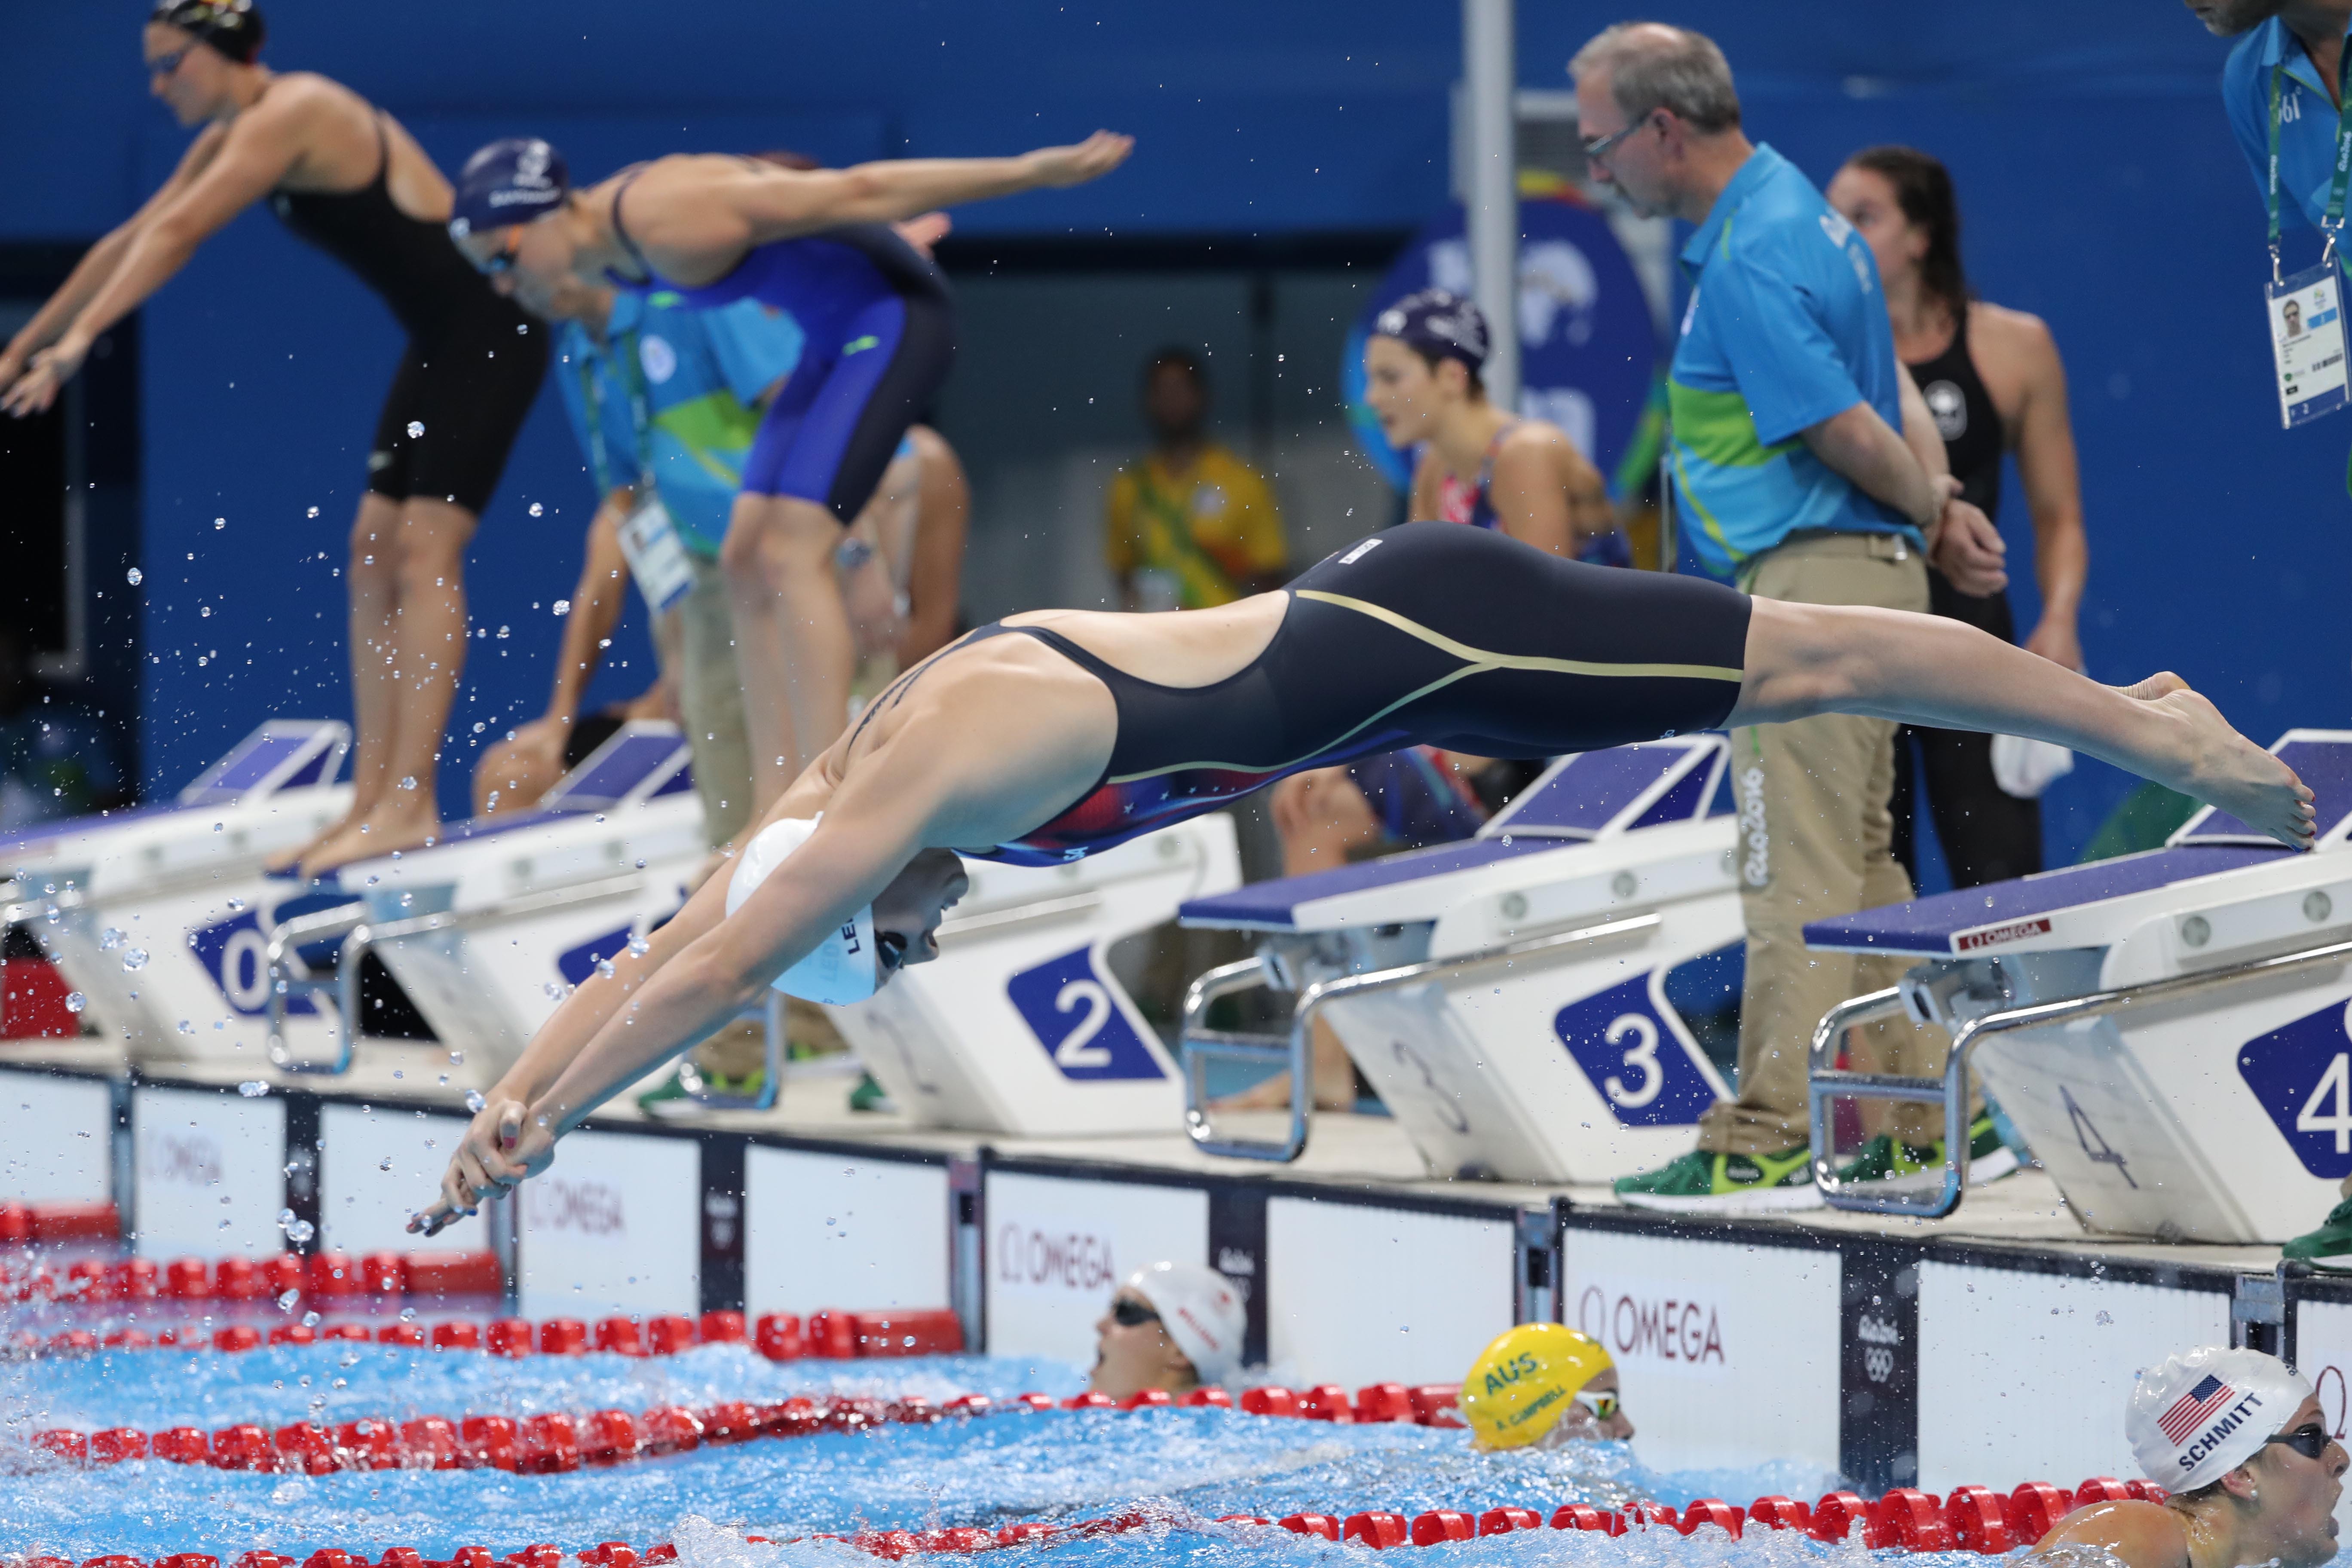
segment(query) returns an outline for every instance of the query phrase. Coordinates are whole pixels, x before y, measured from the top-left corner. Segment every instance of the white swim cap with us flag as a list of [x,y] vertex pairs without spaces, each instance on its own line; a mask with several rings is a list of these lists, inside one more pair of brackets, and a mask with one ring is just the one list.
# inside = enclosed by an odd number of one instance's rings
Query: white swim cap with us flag
[[2312,1390],[2311,1384],[2275,1357],[2255,1350],[2208,1346],[2176,1354],[2142,1373],[2126,1405],[2126,1434],[2146,1476],[2171,1492],[2191,1491],[2213,1482],[2255,1456],[2269,1437],[2282,1431]]
[[[869,903],[820,942],[816,948],[773,980],[772,988],[791,996],[824,1005],[845,1005],[871,998],[877,985],[877,945],[872,907]],[[731,917],[770,874],[814,834],[822,814],[815,819],[783,818],[761,830],[740,852],[728,888],[725,909]]]

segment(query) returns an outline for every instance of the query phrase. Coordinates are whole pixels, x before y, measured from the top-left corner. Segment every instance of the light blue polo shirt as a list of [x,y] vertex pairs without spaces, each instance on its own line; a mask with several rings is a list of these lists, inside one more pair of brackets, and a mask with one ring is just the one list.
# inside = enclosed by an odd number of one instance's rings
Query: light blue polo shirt
[[[761,394],[793,369],[802,353],[803,332],[792,317],[751,299],[708,311],[688,308],[674,291],[616,294],[601,344],[577,321],[567,323],[559,344],[558,382],[568,415],[601,493],[649,478],[688,548],[706,557],[716,556],[761,414],[756,404]],[[641,395],[650,423],[649,457],[642,452],[631,403]]]
[[1802,174],[1769,146],[1759,145],[1731,180],[1680,255],[1693,289],[1668,377],[1674,470],[1686,538],[1708,572],[1735,578],[1751,558],[1801,531],[1895,533],[1923,547],[1920,534],[1901,513],[1870,497],[1813,455],[1799,437],[1801,430],[1865,401],[1896,431],[1902,430],[1899,384],[1889,318],[1869,247]]
[[2285,69],[2280,83],[2280,220],[2283,227],[2317,226],[2325,211],[2334,164],[2339,116],[2304,45],[2275,16],[2236,40],[2221,74],[2224,102],[2231,127],[2253,173],[2258,198],[2266,192],[2268,100],[2273,69],[2284,62]]

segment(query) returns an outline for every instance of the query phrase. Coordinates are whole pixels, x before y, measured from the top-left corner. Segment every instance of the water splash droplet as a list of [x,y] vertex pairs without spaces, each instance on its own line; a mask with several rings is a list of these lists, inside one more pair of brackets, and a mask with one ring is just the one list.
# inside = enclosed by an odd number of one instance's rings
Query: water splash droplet
[[140,585],[143,581],[143,573],[135,566],[129,569],[127,575],[127,583],[133,587]]
[[631,937],[626,949],[634,956],[645,956],[649,951],[649,942],[642,935]]
[[238,1091],[241,1096],[247,1098],[261,1098],[268,1094],[269,1086],[263,1080],[242,1080],[238,1085]]
[[411,439],[420,438],[424,436],[425,427],[423,422],[412,420],[407,424],[406,430],[407,434]]
[[87,1000],[85,994],[78,991],[68,992],[65,999],[65,1005],[69,1012],[79,1014],[86,1009]]
[[112,951],[121,946],[125,940],[125,933],[118,928],[109,927],[100,933],[100,945],[101,951]]
[[144,968],[149,961],[149,955],[145,950],[134,947],[125,950],[122,960],[122,966],[126,972],[135,972]]
[[468,1112],[478,1113],[485,1108],[487,1101],[483,1094],[478,1090],[468,1089],[464,1098],[464,1103]]
[[214,527],[216,531],[226,530],[226,518],[215,517]]
[[528,511],[530,516],[536,518],[542,516],[544,512],[544,509],[542,503],[535,501],[530,505]]
[[567,599],[557,599],[552,605],[552,614],[560,617],[569,614],[571,607],[571,602]]

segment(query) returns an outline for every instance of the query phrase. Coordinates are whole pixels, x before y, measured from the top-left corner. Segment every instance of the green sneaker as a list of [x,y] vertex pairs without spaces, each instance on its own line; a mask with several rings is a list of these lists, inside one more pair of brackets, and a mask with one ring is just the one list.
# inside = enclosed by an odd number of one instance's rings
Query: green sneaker
[[1822,1206],[1822,1201],[1811,1178],[1810,1148],[1801,1145],[1780,1152],[1750,1156],[1695,1151],[1657,1170],[1617,1180],[1613,1188],[1620,1201],[1632,1207],[1682,1213],[1742,1213],[1804,1210]]
[[688,1089],[681,1073],[674,1071],[660,1086],[637,1097],[635,1102],[640,1110],[656,1118],[671,1119],[689,1116],[718,1102],[751,1101],[760,1097],[766,1081],[765,1068],[759,1068],[739,1078],[711,1073],[699,1075],[700,1096]]
[[869,1073],[863,1073],[848,1098],[848,1108],[853,1111],[893,1112],[897,1109],[887,1093]]
[[2318,1227],[2286,1242],[2282,1248],[2283,1258],[2305,1264],[2316,1269],[2334,1271],[2352,1271],[2352,1198],[2336,1205]]
[[636,1097],[635,1103],[639,1110],[649,1116],[665,1117],[679,1115],[694,1108],[677,1073],[673,1071],[658,1087]]
[[[1939,1172],[1945,1159],[1943,1139],[1927,1145],[1914,1145],[1884,1133],[1869,1141],[1853,1161],[1838,1170],[1840,1183],[1872,1182]],[[2019,1167],[2016,1154],[2003,1142],[1990,1112],[1983,1112],[1971,1124],[1969,1185],[1983,1185],[2012,1173]]]

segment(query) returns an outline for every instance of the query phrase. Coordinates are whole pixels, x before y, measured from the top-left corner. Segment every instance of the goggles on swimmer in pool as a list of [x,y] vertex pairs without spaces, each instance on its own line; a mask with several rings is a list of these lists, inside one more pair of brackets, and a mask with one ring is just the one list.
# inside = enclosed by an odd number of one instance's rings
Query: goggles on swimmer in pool
[[1617,1393],[1580,1389],[1571,1396],[1574,1402],[1589,1412],[1595,1423],[1606,1423],[1615,1415],[1620,1407],[1620,1398]]
[[1135,1328],[1147,1323],[1160,1321],[1160,1315],[1149,1303],[1129,1297],[1120,1297],[1114,1300],[1111,1308],[1111,1315],[1114,1321],[1123,1327]]
[[2289,1447],[2313,1460],[2319,1460],[2333,1439],[2321,1424],[2315,1422],[2307,1424],[2290,1432],[2274,1435],[2265,1439],[2265,1446],[2274,1444]]

